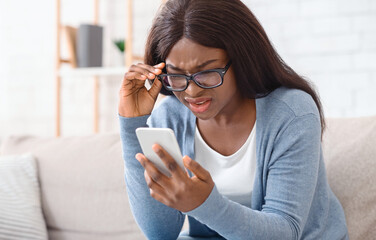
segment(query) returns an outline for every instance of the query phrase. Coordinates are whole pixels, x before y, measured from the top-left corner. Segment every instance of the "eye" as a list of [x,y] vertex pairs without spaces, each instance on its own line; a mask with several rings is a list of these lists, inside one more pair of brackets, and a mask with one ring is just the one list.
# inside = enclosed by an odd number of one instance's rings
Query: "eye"
[[220,84],[222,80],[221,77],[221,76],[218,72],[212,71],[208,71],[199,74],[195,76],[195,80],[200,84],[207,87],[212,86],[214,86]]

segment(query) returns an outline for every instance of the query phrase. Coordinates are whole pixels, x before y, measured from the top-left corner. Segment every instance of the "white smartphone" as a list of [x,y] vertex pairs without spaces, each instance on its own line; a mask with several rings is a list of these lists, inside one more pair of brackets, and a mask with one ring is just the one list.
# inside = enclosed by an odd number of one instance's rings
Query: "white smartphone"
[[158,144],[164,148],[168,152],[181,168],[185,171],[185,170],[180,149],[174,133],[172,129],[168,128],[136,128],[136,134],[144,155],[152,162],[153,162],[158,169],[164,174],[169,177],[171,176],[170,172],[163,162],[156,153],[152,149],[153,144]]

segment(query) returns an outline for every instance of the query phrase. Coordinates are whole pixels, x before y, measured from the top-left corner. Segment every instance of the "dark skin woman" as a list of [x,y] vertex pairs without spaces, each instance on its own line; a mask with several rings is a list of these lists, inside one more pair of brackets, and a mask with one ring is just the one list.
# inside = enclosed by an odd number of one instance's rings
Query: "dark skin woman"
[[[348,239],[343,209],[327,184],[321,150],[321,135],[325,125],[321,104],[318,96],[309,83],[292,70],[281,58],[274,49],[262,27],[249,9],[240,0],[169,0],[158,13],[151,28],[146,46],[145,62],[132,65],[124,77],[120,90],[119,113],[125,165],[125,178],[131,206],[136,220],[145,235],[150,239]],[[153,149],[169,169],[172,176],[163,175],[142,153],[134,132],[137,127],[167,127],[174,130],[183,154],[184,170],[178,167],[176,161],[158,144],[153,145]],[[185,216],[188,215],[190,227],[188,232],[180,233]],[[168,95],[157,108],[155,104],[160,93]],[[150,90],[144,86],[147,80],[152,84]]]

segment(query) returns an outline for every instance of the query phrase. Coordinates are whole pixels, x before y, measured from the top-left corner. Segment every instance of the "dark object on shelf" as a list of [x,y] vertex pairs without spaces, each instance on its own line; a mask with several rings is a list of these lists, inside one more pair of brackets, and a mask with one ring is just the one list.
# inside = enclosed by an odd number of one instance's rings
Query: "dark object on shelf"
[[124,53],[125,47],[125,41],[124,39],[120,39],[118,40],[114,40],[113,42],[119,50],[123,53]]
[[81,24],[78,29],[77,34],[76,51],[77,49],[77,67],[102,67],[102,57],[103,27],[96,25],[85,24]]

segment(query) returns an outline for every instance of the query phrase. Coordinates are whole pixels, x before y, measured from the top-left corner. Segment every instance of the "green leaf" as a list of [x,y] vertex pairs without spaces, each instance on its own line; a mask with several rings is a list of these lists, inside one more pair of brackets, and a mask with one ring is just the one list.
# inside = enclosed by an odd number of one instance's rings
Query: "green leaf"
[[118,39],[120,40],[115,40],[113,41],[117,48],[122,52],[124,52],[125,48],[125,40],[123,39]]

